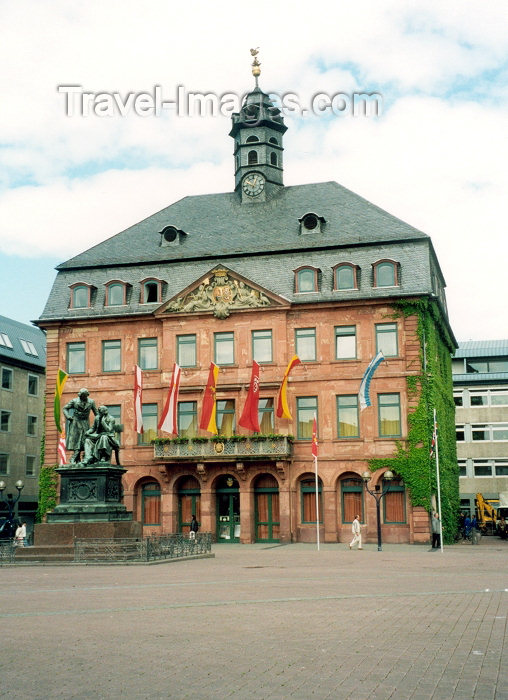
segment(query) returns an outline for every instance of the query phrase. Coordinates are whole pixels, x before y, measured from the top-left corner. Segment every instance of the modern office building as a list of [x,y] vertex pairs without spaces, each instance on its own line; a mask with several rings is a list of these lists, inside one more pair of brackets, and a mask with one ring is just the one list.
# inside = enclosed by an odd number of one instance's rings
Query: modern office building
[[[430,501],[436,490],[430,450],[433,405],[447,405],[442,420],[442,469],[447,490],[444,518],[454,522],[458,500],[450,354],[455,346],[446,311],[444,279],[429,237],[333,181],[287,187],[283,185],[284,119],[269,97],[256,86],[232,120],[234,191],[186,197],[62,264],[38,325],[48,333],[48,387],[53,387],[59,366],[69,372],[63,404],[85,386],[97,404],[105,404],[125,428],[121,436],[125,502],[149,533],[187,531],[192,513],[197,514],[202,530],[212,531],[219,541],[315,541],[318,504],[322,541],[349,541],[354,515],[361,514],[367,539],[376,540],[376,503],[363,486],[362,473],[372,471],[371,488],[385,486],[384,473],[391,468],[395,476],[381,509],[383,539],[394,542],[428,541]],[[157,430],[175,362],[182,368],[178,408],[179,438]],[[238,425],[246,399],[254,359],[260,366],[259,435]],[[198,430],[211,361],[220,367],[215,394],[218,436]],[[370,384],[372,405],[360,411],[357,391],[370,360],[381,350],[385,355]],[[291,419],[276,416],[277,395],[286,367],[295,353],[302,362],[291,371],[287,391]],[[143,434],[135,433],[133,393],[135,364],[141,368]],[[51,416],[52,392],[48,391],[46,464],[57,463],[57,433]],[[311,444],[314,414],[317,418],[319,447],[317,499]]]
[[[15,484],[20,479],[24,485],[17,507],[19,517],[26,519],[29,525],[33,524],[37,507],[41,444],[44,429],[43,416],[45,388],[46,344],[45,334],[38,328],[21,323],[0,315],[0,479],[6,486],[2,496],[6,499],[10,493],[15,499],[18,494]],[[0,505],[0,516],[5,517],[7,509],[5,505]]]
[[481,492],[484,499],[496,505],[500,493],[508,493],[508,340],[470,341],[460,343],[452,362],[454,394],[456,409],[457,454],[459,468],[459,486],[462,511],[474,513],[475,495]]

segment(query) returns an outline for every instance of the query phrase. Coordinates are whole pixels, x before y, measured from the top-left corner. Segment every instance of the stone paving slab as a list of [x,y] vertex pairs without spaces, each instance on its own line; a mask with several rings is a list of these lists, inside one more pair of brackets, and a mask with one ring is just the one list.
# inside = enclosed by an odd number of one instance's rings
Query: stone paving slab
[[0,567],[0,615],[3,632],[0,659],[0,698],[42,700],[48,698],[155,698],[303,700],[331,698],[358,700],[460,700],[464,698],[508,700],[508,651],[506,638],[508,609],[508,543],[493,539],[479,546],[456,545],[434,553],[422,546],[386,545],[380,553],[373,544],[358,552],[341,545],[286,545],[214,545],[215,558],[180,562],[177,566],[99,567]]

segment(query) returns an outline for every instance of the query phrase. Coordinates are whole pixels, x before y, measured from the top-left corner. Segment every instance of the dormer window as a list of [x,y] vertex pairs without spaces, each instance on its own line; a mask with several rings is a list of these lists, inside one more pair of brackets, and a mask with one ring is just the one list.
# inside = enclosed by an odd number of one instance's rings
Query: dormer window
[[258,164],[258,155],[256,150],[250,150],[248,154],[248,165],[254,165]]
[[358,289],[358,267],[350,263],[341,263],[333,268],[334,278],[334,290],[339,290]]
[[126,302],[126,283],[119,281],[114,281],[106,284],[106,293],[105,306],[115,306],[124,305]]
[[183,230],[179,229],[173,225],[168,225],[163,228],[159,233],[161,236],[161,246],[172,246],[179,245],[182,236],[187,235]]
[[162,281],[155,279],[149,279],[141,281],[141,289],[140,304],[151,303],[161,302],[162,292]]
[[300,234],[313,234],[320,233],[325,222],[325,218],[313,212],[308,212],[302,216],[299,220],[300,224]]
[[77,283],[70,286],[71,291],[70,308],[75,309],[91,307],[91,302],[92,286],[82,283]]
[[319,270],[311,267],[305,267],[294,271],[295,273],[295,292],[299,293],[318,292],[318,276]]
[[259,138],[253,134],[246,139],[246,143],[248,143],[259,142]]
[[399,285],[399,278],[398,263],[392,260],[380,260],[373,264],[373,287],[391,287]]

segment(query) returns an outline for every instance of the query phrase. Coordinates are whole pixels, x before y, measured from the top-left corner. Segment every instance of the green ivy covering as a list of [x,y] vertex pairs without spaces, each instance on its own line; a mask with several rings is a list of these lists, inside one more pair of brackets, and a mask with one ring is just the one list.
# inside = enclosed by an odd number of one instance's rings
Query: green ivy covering
[[36,515],[36,522],[40,523],[47,512],[52,510],[56,506],[58,477],[56,471],[57,465],[52,465],[50,466],[42,466],[40,470],[39,479],[39,494],[38,507]]
[[454,344],[437,303],[427,299],[398,302],[393,305],[396,310],[394,317],[416,316],[418,320],[417,332],[420,343],[420,364],[417,375],[407,376],[408,401],[411,406],[408,417],[408,435],[406,440],[397,442],[397,452],[392,458],[369,460],[369,468],[373,471],[381,467],[388,467],[402,477],[409,490],[412,505],[431,509],[431,496],[435,494],[437,507],[437,478],[435,457],[430,457],[430,452],[433,427],[433,408],[437,409],[438,439],[441,497],[441,513],[444,542],[453,542],[458,527],[459,495],[458,466],[456,454],[455,411],[451,367],[451,354],[454,350]]

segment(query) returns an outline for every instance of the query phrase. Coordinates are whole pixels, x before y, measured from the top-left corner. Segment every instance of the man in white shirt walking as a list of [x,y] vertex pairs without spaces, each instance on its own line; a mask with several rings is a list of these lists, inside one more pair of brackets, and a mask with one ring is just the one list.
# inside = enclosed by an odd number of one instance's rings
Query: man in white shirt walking
[[358,513],[352,523],[352,528],[353,538],[349,546],[350,551],[357,542],[359,550],[363,549],[362,544],[361,531],[360,516]]

